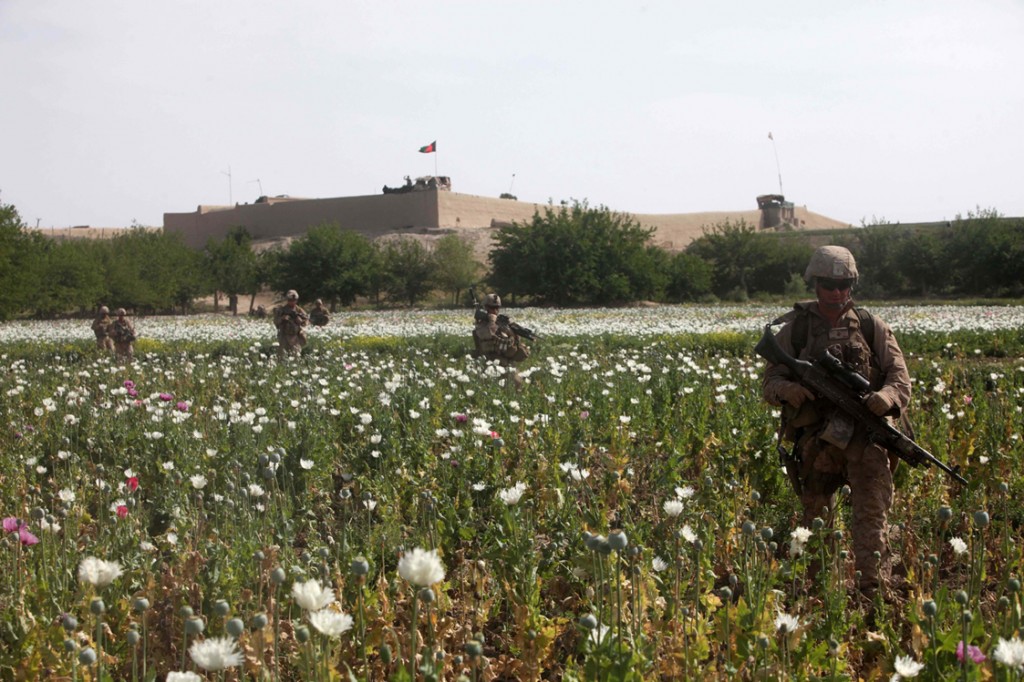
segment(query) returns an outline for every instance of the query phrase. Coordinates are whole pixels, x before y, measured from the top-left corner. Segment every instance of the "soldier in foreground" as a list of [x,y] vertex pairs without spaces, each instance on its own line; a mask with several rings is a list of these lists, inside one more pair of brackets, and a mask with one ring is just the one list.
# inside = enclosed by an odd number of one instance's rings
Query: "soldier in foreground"
[[133,344],[136,338],[134,326],[127,316],[125,308],[118,308],[116,312],[116,319],[110,324],[110,336],[113,341],[116,359],[121,362],[130,362],[133,358],[134,349]]
[[309,322],[315,326],[322,327],[327,325],[329,321],[329,313],[322,301],[322,299],[317,298],[315,304],[309,314]]
[[[850,486],[852,509],[851,534],[860,592],[871,600],[884,589],[889,567],[887,516],[893,500],[892,473],[898,460],[884,448],[868,439],[867,428],[825,400],[817,400],[813,392],[797,381],[787,366],[769,362],[763,376],[763,396],[768,403],[783,407],[779,438],[794,444],[790,455],[783,448],[785,466],[803,507],[803,527],[812,528],[814,518],[822,518],[830,526],[833,520],[835,492],[846,483]],[[802,361],[821,358],[826,351],[867,380],[869,387],[862,402],[872,414],[898,420],[910,404],[911,384],[903,354],[888,325],[868,311],[854,306],[850,293],[859,276],[852,253],[840,246],[823,246],[814,252],[803,278],[815,288],[817,300],[799,303],[775,323],[785,323],[774,339],[785,353]]]
[[[507,316],[500,314],[501,302],[499,295],[491,293],[484,298],[483,309],[477,309],[473,334],[476,356],[499,361],[506,367],[511,367],[529,357],[530,350],[523,342],[522,337],[534,339],[533,332],[509,321]],[[517,386],[522,384],[522,379],[513,371],[513,379]]]
[[110,329],[112,322],[109,312],[109,308],[104,305],[99,308],[97,315],[90,327],[94,332],[99,350],[104,351],[112,351],[114,347],[113,341],[110,336]]
[[274,323],[277,330],[277,337],[279,345],[278,354],[282,357],[288,354],[300,354],[307,341],[305,330],[309,320],[307,313],[298,304],[298,293],[294,290],[289,290],[286,294],[285,303],[274,308]]

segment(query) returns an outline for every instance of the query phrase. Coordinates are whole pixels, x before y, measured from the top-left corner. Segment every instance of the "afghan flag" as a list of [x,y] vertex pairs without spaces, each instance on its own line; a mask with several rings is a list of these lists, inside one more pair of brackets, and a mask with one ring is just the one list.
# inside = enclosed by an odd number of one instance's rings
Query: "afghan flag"
[[422,147],[417,150],[421,153],[432,153],[436,152],[436,140],[427,145]]

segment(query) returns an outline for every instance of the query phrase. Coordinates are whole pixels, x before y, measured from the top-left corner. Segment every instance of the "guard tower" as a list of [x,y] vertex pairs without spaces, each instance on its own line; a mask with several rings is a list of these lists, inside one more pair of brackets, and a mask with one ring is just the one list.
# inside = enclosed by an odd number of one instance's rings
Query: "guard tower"
[[795,220],[794,209],[794,203],[786,201],[784,196],[780,194],[771,194],[767,195],[761,195],[756,198],[760,212],[759,229],[764,230],[780,230],[793,225]]

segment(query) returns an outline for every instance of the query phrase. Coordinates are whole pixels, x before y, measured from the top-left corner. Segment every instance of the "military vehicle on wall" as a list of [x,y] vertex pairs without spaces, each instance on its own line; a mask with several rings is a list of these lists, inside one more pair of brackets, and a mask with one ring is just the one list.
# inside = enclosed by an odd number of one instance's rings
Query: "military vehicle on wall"
[[382,190],[383,194],[398,194],[417,191],[423,191],[435,189],[447,191],[451,191],[451,182],[449,176],[427,176],[417,177],[414,182],[409,176],[404,176],[405,184],[397,187],[391,187],[384,185]]

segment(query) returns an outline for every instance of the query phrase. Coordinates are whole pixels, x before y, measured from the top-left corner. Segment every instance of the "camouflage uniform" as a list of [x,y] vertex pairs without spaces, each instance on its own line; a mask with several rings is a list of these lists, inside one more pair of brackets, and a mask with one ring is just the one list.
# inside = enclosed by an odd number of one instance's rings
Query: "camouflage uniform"
[[529,355],[529,350],[516,334],[509,329],[498,324],[497,318],[501,303],[500,298],[495,294],[489,294],[485,299],[486,315],[478,315],[473,334],[476,355],[492,360],[500,360],[504,365],[514,364],[526,359]]
[[[810,528],[816,516],[832,522],[835,492],[846,483],[851,489],[852,521],[850,529],[856,568],[860,573],[859,589],[869,597],[884,587],[889,565],[887,517],[893,498],[892,472],[898,460],[883,448],[868,441],[865,428],[825,401],[815,399],[793,380],[787,367],[769,363],[763,377],[763,396],[769,403],[783,407],[784,439],[796,443],[793,447],[799,470],[804,527]],[[889,326],[873,315],[873,344],[869,344],[862,327],[862,319],[849,298],[829,316],[824,310],[819,289],[819,300],[796,304],[795,309],[782,318],[785,323],[775,339],[789,356],[799,346],[798,360],[815,360],[826,350],[869,380],[872,392],[865,397],[865,404],[873,413],[893,418],[900,416],[910,404],[911,384],[903,354]],[[806,338],[794,345],[793,328],[806,329]],[[856,268],[850,255],[851,283],[856,280]],[[805,316],[806,325],[794,325],[798,316]]]
[[98,349],[102,351],[112,351],[114,347],[113,341],[110,336],[110,327],[112,323],[107,306],[102,306],[99,310],[97,316],[92,323],[91,327],[96,337]]
[[274,323],[277,329],[277,337],[279,345],[278,353],[281,357],[287,354],[300,354],[306,343],[306,335],[304,327],[308,324],[308,317],[305,311],[297,305],[298,295],[294,290],[289,290],[286,295],[287,302],[274,308]]
[[329,314],[321,299],[317,299],[314,306],[310,312],[309,317],[310,323],[319,327],[326,326],[329,321]]
[[132,361],[134,352],[133,343],[136,337],[134,328],[130,320],[127,318],[125,309],[119,308],[117,311],[117,317],[110,326],[110,336],[113,340],[116,358],[120,361],[125,362]]

